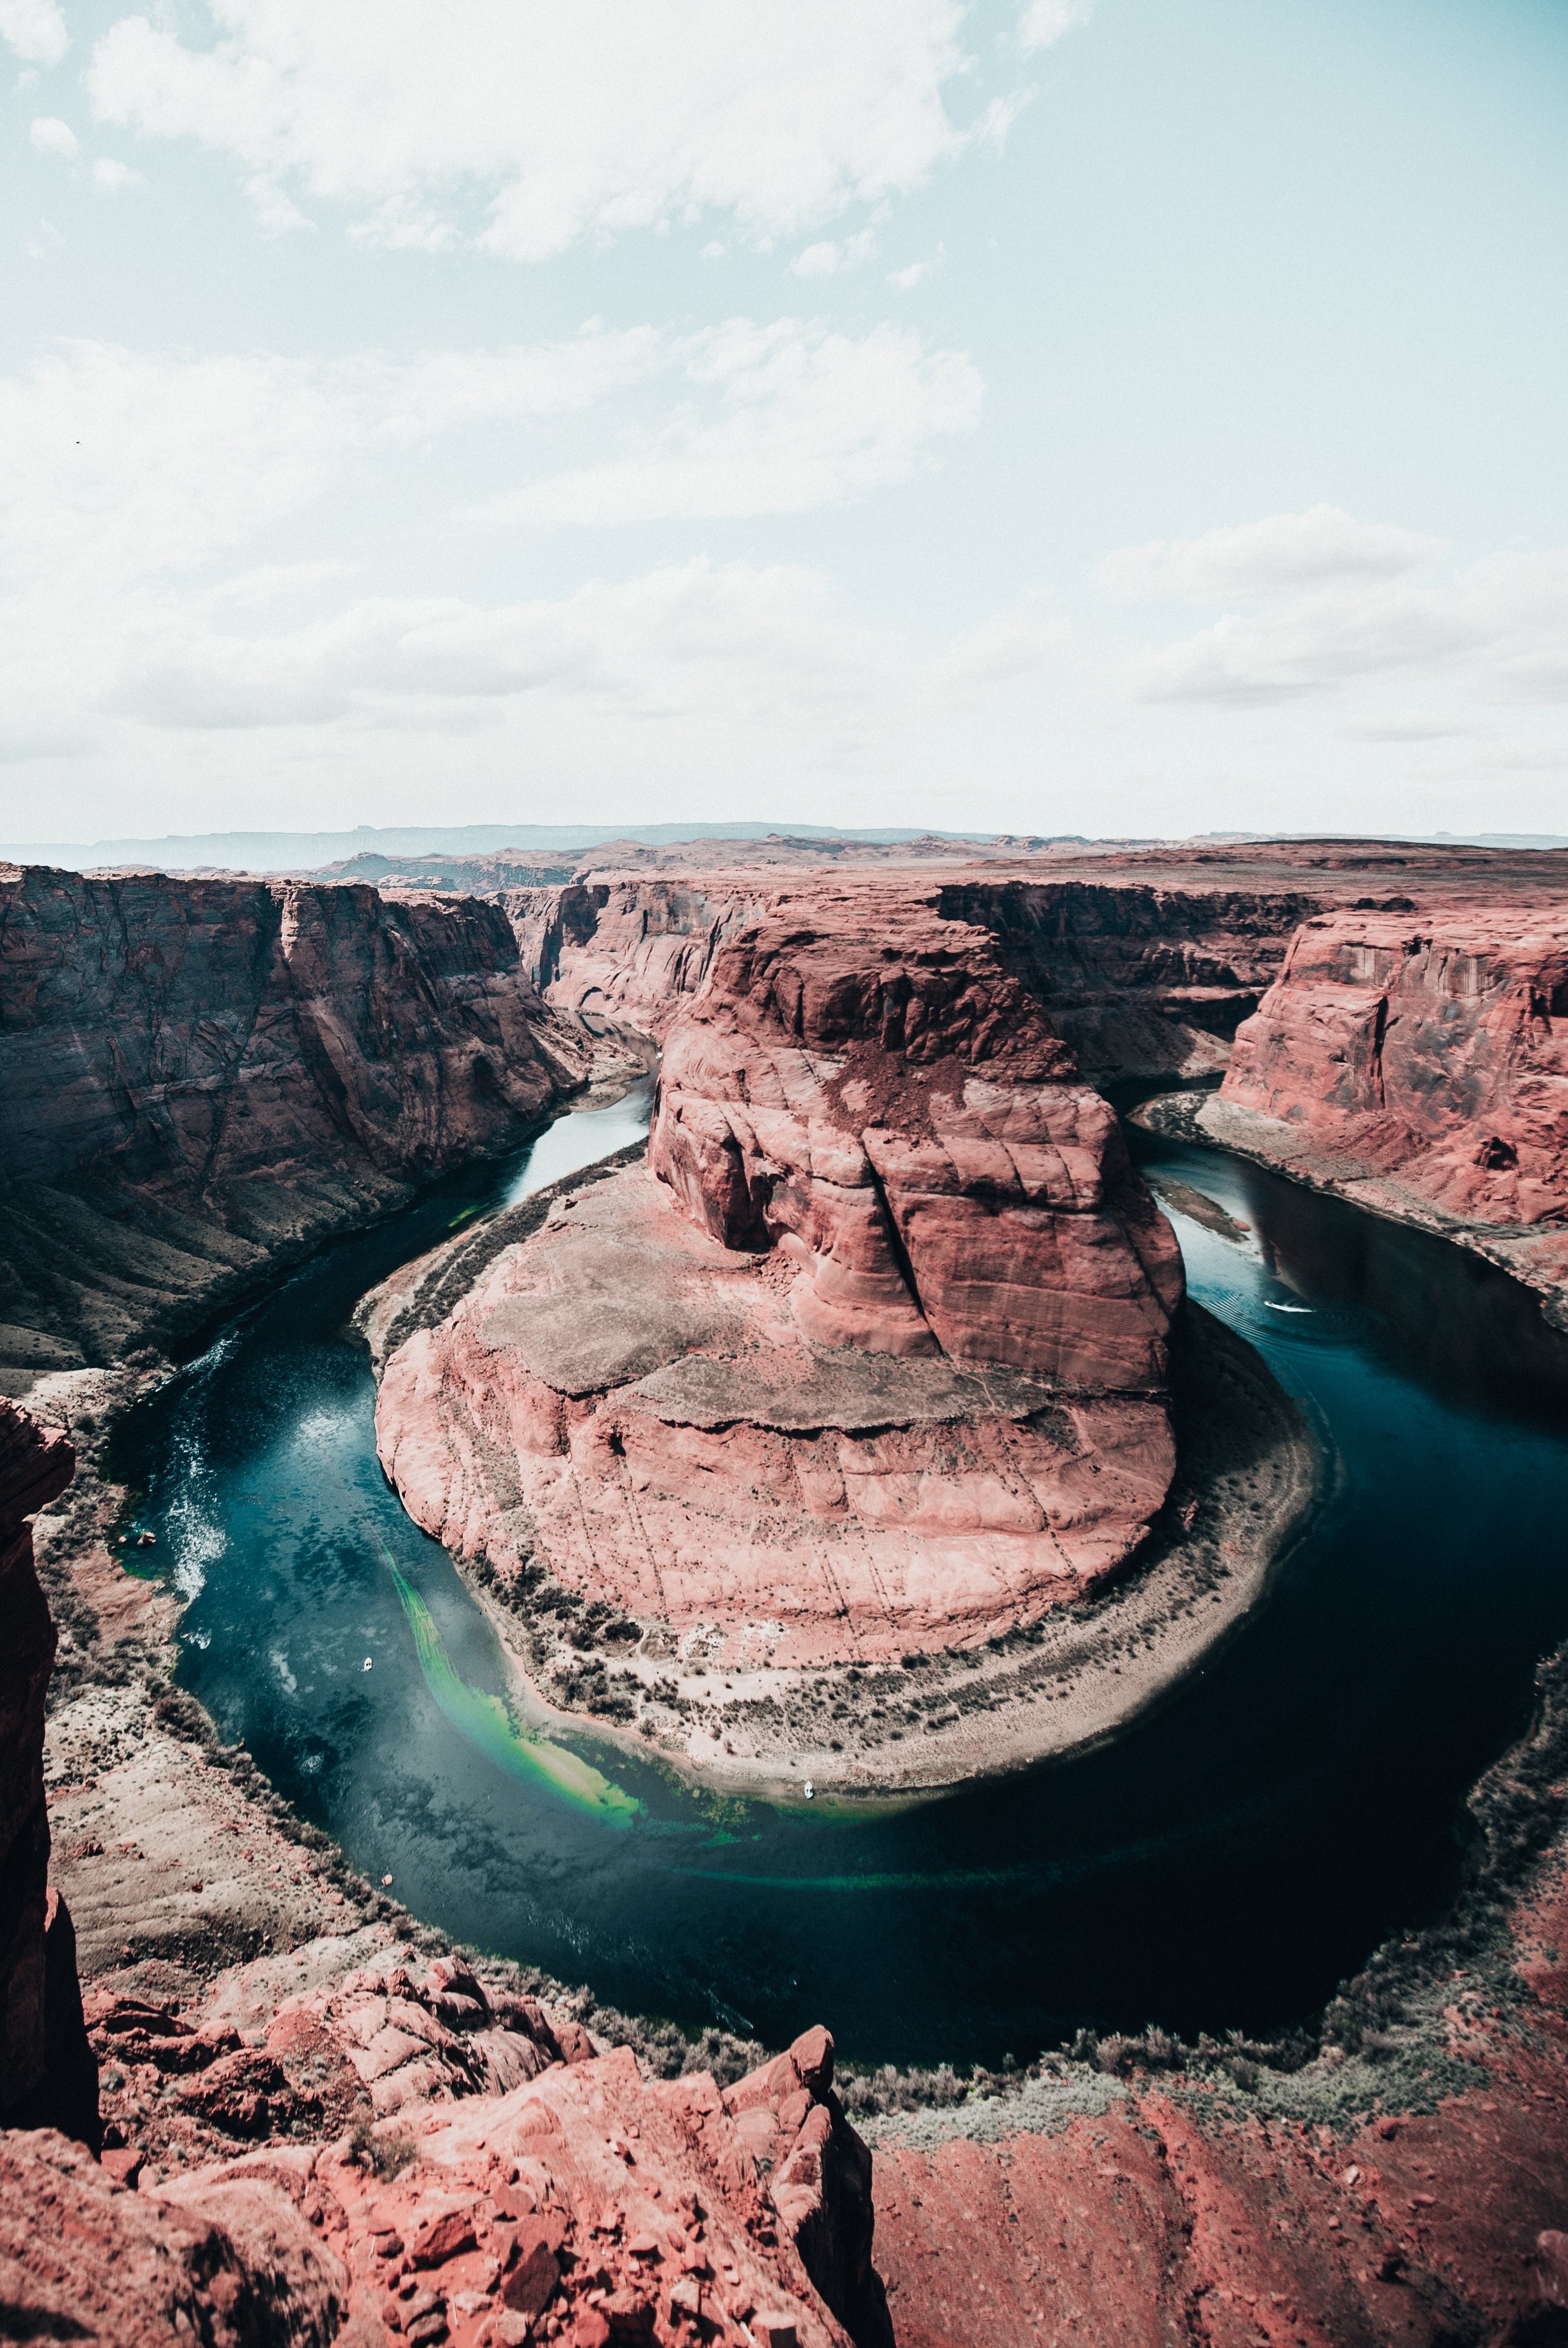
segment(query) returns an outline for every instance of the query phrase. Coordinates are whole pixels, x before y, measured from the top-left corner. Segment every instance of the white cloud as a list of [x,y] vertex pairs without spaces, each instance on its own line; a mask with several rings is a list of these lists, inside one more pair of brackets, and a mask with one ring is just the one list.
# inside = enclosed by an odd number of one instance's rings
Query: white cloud
[[1397,576],[1355,580],[1348,572],[1334,585],[1295,595],[1272,593],[1260,611],[1226,613],[1213,625],[1168,646],[1143,650],[1131,661],[1127,681],[1136,699],[1247,705],[1278,704],[1338,694],[1374,680],[1412,678],[1487,703],[1568,703],[1568,551],[1502,553],[1477,562],[1453,579],[1425,586]]
[[739,724],[800,725],[855,713],[884,655],[877,640],[837,624],[818,576],[794,566],[714,565],[703,559],[620,582],[590,582],[569,596],[486,608],[461,600],[364,599],[316,625],[279,635],[241,636],[192,628],[188,613],[161,617],[135,633],[100,697],[103,707],[159,726],[220,728],[320,725],[425,701],[454,703],[537,697],[652,722],[701,716]]
[[540,480],[474,510],[469,519],[485,523],[622,523],[664,518],[725,518],[804,510],[898,482],[925,462],[933,438],[974,428],[984,388],[975,367],[962,353],[926,353],[915,334],[886,324],[857,339],[831,332],[823,324],[786,319],[764,325],[737,319],[671,348],[690,391],[694,393],[663,428],[627,434],[621,454],[609,462]]
[[69,159],[77,155],[78,143],[75,134],[67,123],[56,118],[36,118],[32,122],[29,134],[32,146],[39,151]]
[[663,351],[654,329],[586,331],[562,344],[497,351],[433,353],[395,364],[375,355],[325,364],[259,355],[178,361],[98,344],[74,344],[20,378],[0,379],[0,540],[12,576],[73,578],[82,592],[97,583],[192,568],[322,496],[354,452],[405,449],[458,426],[486,419],[516,422],[581,409],[646,374]]
[[54,0],[0,0],[0,35],[16,54],[32,65],[51,67],[60,63],[68,46],[68,36],[63,15]]
[[[212,38],[184,42],[163,17],[123,17],[96,45],[87,82],[97,115],[154,137],[191,139],[228,155],[265,185],[348,208],[365,235],[427,249],[463,235],[512,259],[540,260],[588,239],[719,214],[753,242],[790,235],[917,186],[971,136],[948,114],[948,91],[970,67],[962,43],[963,0],[583,0],[565,10],[541,0],[454,0],[438,11],[411,0],[381,0],[372,39],[357,0],[205,0]],[[981,118],[987,136],[1005,129],[1006,101],[993,101]]]
[[[527,426],[668,380],[680,402],[749,403],[745,462],[788,461],[826,495],[913,460],[930,417],[917,346],[873,353],[865,374],[861,346],[792,323],[779,331],[741,324],[695,338],[588,327],[566,343],[504,352],[437,352],[395,363],[378,354],[323,365],[261,354],[182,361],[87,344],[67,347],[25,377],[0,382],[0,757],[36,757],[58,738],[77,756],[153,732],[321,730],[511,725],[511,710],[542,713],[566,743],[578,710],[622,757],[648,728],[738,756],[749,726],[815,745],[855,743],[911,705],[913,680],[898,646],[843,622],[820,575],[796,566],[697,561],[521,601],[383,592],[354,517],[376,510],[379,485],[446,433],[477,423]],[[358,499],[334,514],[319,559],[290,559],[327,497]],[[859,384],[876,409],[868,438],[841,428]],[[425,501],[425,527],[437,523],[446,493],[439,468]],[[913,362],[911,421],[900,422],[898,366]]]
[[804,279],[829,277],[858,267],[875,256],[879,242],[876,229],[868,228],[850,238],[838,242],[819,242],[804,249],[788,266],[791,273]]
[[927,696],[939,705],[972,705],[1040,675],[1071,639],[1071,632],[1040,593],[1030,593],[956,640],[932,665],[927,681]]
[[1020,15],[1020,40],[1026,52],[1046,47],[1088,21],[1092,12],[1093,0],[1027,0]]
[[99,190],[108,193],[121,192],[145,184],[143,175],[138,170],[115,159],[100,158],[94,162],[92,169],[93,182]]
[[1194,540],[1170,541],[1160,540],[1114,551],[1102,561],[1098,576],[1109,592],[1122,598],[1177,597],[1198,601],[1286,593],[1332,582],[1399,576],[1445,551],[1443,541],[1391,525],[1364,523],[1331,505],[1319,504],[1300,514],[1278,514],[1252,524],[1214,530]]
[[899,290],[911,290],[939,266],[945,256],[945,242],[939,242],[934,255],[888,273],[887,282]]
[[273,237],[313,228],[314,224],[282,187],[269,175],[252,174],[245,183],[245,191],[255,221],[264,235]]

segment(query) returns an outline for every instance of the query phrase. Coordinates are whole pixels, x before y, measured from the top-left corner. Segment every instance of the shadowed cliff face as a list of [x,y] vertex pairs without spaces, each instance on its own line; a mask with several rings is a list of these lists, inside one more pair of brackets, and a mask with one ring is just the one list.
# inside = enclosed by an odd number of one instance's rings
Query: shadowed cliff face
[[1501,908],[1462,905],[1399,913],[1340,912],[1308,922],[1296,933],[1277,982],[1238,1035],[1223,1098],[1270,1117],[1296,1123],[1452,1214],[1491,1223],[1535,1225],[1568,1216],[1568,909],[1554,902]]
[[4,1235],[0,1237],[0,1384],[20,1393],[38,1372],[107,1358],[149,1338],[165,1341],[229,1300],[273,1257],[295,1253],[407,1195],[407,1186],[473,1154],[505,1148],[582,1076],[580,1047],[538,1001],[504,916],[495,905],[413,896],[386,902],[371,889],[134,876],[93,880],[67,871],[0,868],[0,1083],[6,1103]]
[[96,2070],[84,2032],[69,1915],[47,1890],[49,1838],[43,1771],[45,1698],[56,1651],[56,1632],[35,1569],[29,1518],[65,1489],[74,1471],[74,1452],[63,1432],[38,1426],[26,1414],[0,1400],[0,2127],[56,2127],[97,2147]]

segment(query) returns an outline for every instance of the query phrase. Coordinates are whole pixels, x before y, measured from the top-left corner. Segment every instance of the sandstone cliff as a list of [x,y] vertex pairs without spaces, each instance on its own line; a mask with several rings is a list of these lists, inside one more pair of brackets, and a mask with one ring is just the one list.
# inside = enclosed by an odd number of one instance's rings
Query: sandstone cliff
[[[1296,924],[1327,900],[1308,886],[1197,885],[1175,888],[1118,877],[1047,880],[977,866],[972,877],[945,880],[869,872],[854,883],[869,932],[915,899],[924,917],[962,922],[991,932],[996,954],[1045,1009],[1051,1026],[1091,1076],[1209,1073],[1223,1067],[1230,1037],[1272,982]],[[559,889],[507,891],[502,896],[531,976],[559,1006],[663,1034],[682,1004],[702,989],[719,947],[761,918],[785,918],[796,907],[807,922],[826,881],[773,870],[689,873],[682,879],[596,877]]]
[[173,879],[153,874],[101,880],[36,868],[0,868],[0,1084],[6,1104],[0,1217],[0,1386],[23,1393],[38,1372],[107,1359],[147,1340],[164,1343],[231,1300],[264,1269],[409,1196],[411,1186],[472,1155],[511,1147],[583,1074],[581,1045],[545,1011],[521,967],[508,923],[495,905],[412,896],[389,903],[368,888]]
[[1304,925],[1256,1014],[1238,1030],[1230,1068],[1217,1097],[1168,1097],[1147,1104],[1137,1115],[1150,1126],[1235,1150],[1375,1212],[1435,1231],[1496,1262],[1537,1293],[1549,1321],[1568,1330],[1568,921],[1560,901],[1477,904],[1326,914]]
[[1454,1214],[1485,1222],[1534,1224],[1568,1215],[1568,913],[1560,902],[1509,910],[1460,906],[1419,915],[1338,913],[1309,922],[1296,934],[1276,983],[1237,1036],[1224,1097],[1267,1117],[1297,1124]]

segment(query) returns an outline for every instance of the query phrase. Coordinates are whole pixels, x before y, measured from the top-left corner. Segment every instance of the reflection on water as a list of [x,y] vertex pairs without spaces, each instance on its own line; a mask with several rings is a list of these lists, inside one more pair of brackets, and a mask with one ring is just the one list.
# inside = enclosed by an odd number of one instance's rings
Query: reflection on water
[[847,2054],[867,2059],[991,2059],[1029,2053],[1078,2027],[1270,2028],[1317,2003],[1385,1932],[1433,1912],[1455,1880],[1457,1797],[1524,1718],[1534,1657],[1568,1634],[1568,1350],[1512,1282],[1450,1246],[1370,1220],[1229,1158],[1132,1133],[1133,1150],[1169,1188],[1194,1293],[1260,1349],[1334,1441],[1335,1496],[1259,1617],[1164,1707],[1107,1750],[891,1814],[824,1803],[804,1811],[692,1794],[651,1761],[586,1736],[550,1743],[521,1715],[492,1631],[442,1551],[408,1523],[374,1461],[369,1367],[346,1318],[364,1288],[472,1216],[624,1145],[646,1122],[651,1084],[615,1109],[562,1118],[519,1166],[449,1183],[395,1221],[329,1252],[241,1321],[127,1428],[124,1461],[188,1591],[183,1678],[296,1802],[415,1909],[479,1945],[524,1956],[627,2007],[753,2029],[774,2043],[825,2017]]

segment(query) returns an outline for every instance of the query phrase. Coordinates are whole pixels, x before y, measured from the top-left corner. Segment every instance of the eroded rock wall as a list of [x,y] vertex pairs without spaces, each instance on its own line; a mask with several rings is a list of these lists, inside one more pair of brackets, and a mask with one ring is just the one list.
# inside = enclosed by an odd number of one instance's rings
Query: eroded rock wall
[[1204,1076],[1224,1066],[1231,1038],[1276,976],[1293,932],[1323,901],[1319,893],[1303,887],[1173,887],[1122,880],[950,880],[937,895],[944,917],[979,922],[991,931],[1006,964],[1040,1000],[1053,1027],[1071,1046],[1084,1071],[1102,1080],[1166,1073]]
[[1568,912],[1560,901],[1530,907],[1455,906],[1421,912],[1335,912],[1308,921],[1296,933],[1276,983],[1238,1033],[1222,1101],[1304,1128],[1312,1139],[1353,1157],[1361,1170],[1385,1174],[1450,1214],[1492,1224],[1532,1226],[1568,1217]]
[[474,1154],[506,1148],[582,1076],[582,1046],[540,1004],[497,906],[412,895],[389,902],[366,887],[187,880],[153,874],[97,880],[43,868],[0,868],[0,1082],[6,1106],[0,1234],[0,1380],[19,1393],[38,1372],[107,1358],[149,1338],[160,1342],[219,1307],[279,1252],[295,1252],[408,1194],[408,1186]]
[[[1113,877],[1046,880],[977,869],[971,878],[884,877],[871,870],[850,887],[863,890],[869,933],[883,897],[917,895],[927,915],[990,931],[1004,963],[1043,1007],[1051,1026],[1090,1076],[1211,1073],[1224,1066],[1230,1037],[1272,982],[1296,924],[1327,900],[1308,886],[1204,884],[1201,872],[1186,889]],[[511,891],[503,896],[531,975],[554,1002],[663,1035],[679,1010],[705,983],[718,948],[760,919],[808,911],[830,882],[774,870],[752,873],[689,871],[682,879],[604,875],[564,888]]]
[[682,1004],[704,984],[717,944],[764,911],[779,892],[770,881],[769,880],[612,879],[503,892],[499,900],[512,924],[525,967],[534,983],[561,1008],[661,1036]]

